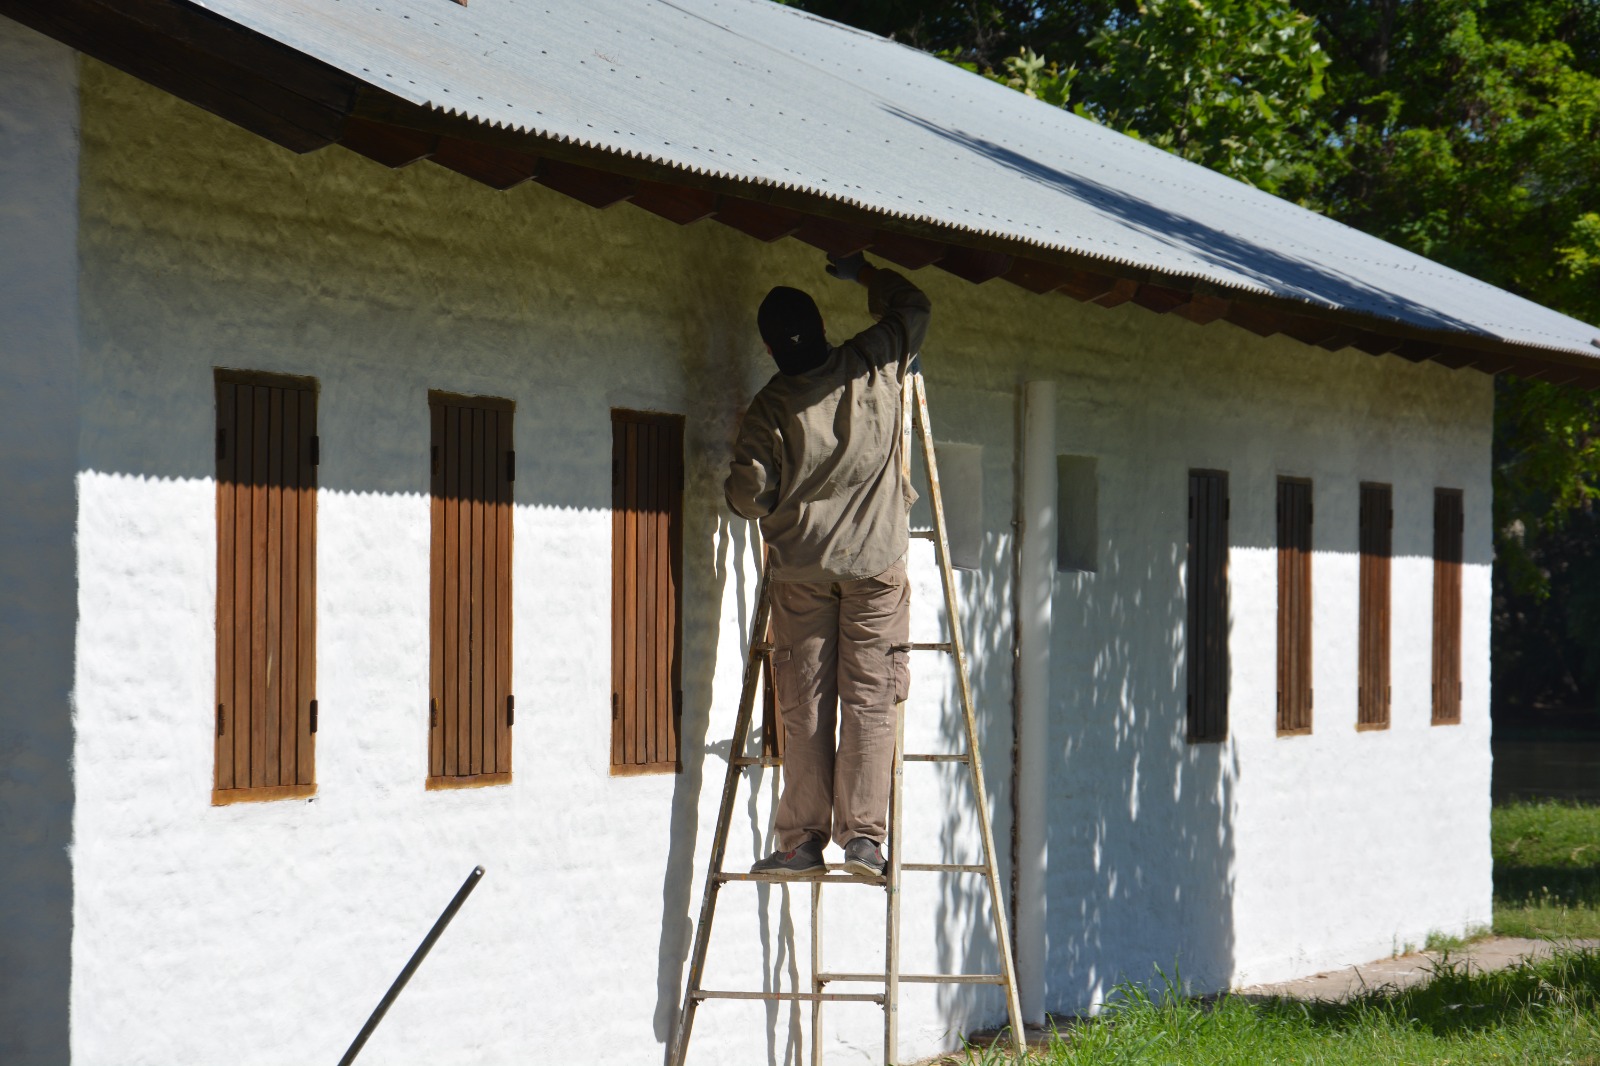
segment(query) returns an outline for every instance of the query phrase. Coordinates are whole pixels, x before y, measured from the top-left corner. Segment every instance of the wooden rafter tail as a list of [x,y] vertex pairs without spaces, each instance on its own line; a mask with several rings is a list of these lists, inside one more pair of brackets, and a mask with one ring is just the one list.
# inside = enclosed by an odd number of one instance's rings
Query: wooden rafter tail
[[714,219],[766,244],[796,233],[805,219],[799,212],[733,196],[723,196],[718,199]]
[[873,254],[907,270],[917,270],[938,263],[949,251],[949,245],[939,241],[877,229],[873,232],[872,243],[868,250]]
[[339,143],[344,147],[391,169],[399,169],[430,157],[438,145],[439,138],[435,135],[359,118],[352,117],[345,123]]

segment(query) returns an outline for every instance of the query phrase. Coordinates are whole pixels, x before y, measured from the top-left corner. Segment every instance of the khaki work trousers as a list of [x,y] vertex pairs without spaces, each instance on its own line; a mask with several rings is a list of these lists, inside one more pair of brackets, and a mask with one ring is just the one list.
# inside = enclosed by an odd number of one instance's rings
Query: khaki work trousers
[[839,582],[772,582],[773,671],[775,694],[785,730],[784,787],[775,817],[779,848],[788,851],[811,837],[844,845],[858,836],[885,843],[897,708],[907,695],[910,591],[903,560],[875,577]]

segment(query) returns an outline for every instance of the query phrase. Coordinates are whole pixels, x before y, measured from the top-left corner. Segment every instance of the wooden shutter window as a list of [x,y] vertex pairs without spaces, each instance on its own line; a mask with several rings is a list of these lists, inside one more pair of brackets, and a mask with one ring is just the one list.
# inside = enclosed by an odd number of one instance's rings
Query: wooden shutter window
[[1309,734],[1312,730],[1312,571],[1312,528],[1313,520],[1312,483],[1306,479],[1279,477],[1277,499],[1278,587],[1278,704],[1277,731],[1279,736]]
[[1462,596],[1461,589],[1464,531],[1464,503],[1462,490],[1437,488],[1434,495],[1434,566],[1432,676],[1432,724],[1458,724],[1461,719],[1462,684],[1461,669]]
[[431,518],[429,760],[426,787],[431,789],[501,784],[511,781],[514,705],[511,670],[512,492],[515,467],[512,427],[514,404],[506,400],[434,392],[429,392]]
[[1192,742],[1224,741],[1228,733],[1229,665],[1228,642],[1228,535],[1229,507],[1227,472],[1196,470],[1189,473],[1188,532],[1186,587],[1187,738]]
[[679,742],[681,711],[681,612],[683,456],[683,417],[616,409],[612,412],[613,450],[611,773],[619,775],[681,770]]
[[1358,730],[1388,729],[1390,722],[1391,561],[1393,520],[1392,487],[1385,484],[1363,483],[1360,487],[1359,524]]
[[304,796],[315,792],[315,734],[317,727],[315,652],[316,499],[318,451],[316,383],[313,379],[218,369],[216,373],[217,594],[214,804]]

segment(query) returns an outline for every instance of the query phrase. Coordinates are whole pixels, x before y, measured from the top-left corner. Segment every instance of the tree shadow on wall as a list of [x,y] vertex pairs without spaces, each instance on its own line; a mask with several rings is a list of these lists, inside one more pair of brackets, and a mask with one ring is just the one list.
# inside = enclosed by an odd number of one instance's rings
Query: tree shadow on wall
[[1235,868],[1234,786],[1240,774],[1231,743],[1191,743],[1186,739],[1184,541],[1180,532],[1159,552],[1126,552],[1113,540],[1096,574],[1060,574],[1054,604],[1050,791],[1046,1009],[1068,1013],[1097,1006],[1118,981],[1156,981],[1156,967],[1176,969],[1188,994],[1226,989],[1233,975],[1235,951],[1233,908]]

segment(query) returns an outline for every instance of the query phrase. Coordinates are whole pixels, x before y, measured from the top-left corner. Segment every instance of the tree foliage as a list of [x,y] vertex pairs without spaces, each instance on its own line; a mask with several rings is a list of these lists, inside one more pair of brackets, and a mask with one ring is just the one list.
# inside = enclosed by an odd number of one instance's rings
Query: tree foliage
[[[793,4],[926,49],[1036,96],[1324,213],[1476,277],[1592,323],[1600,324],[1600,0],[930,0],[787,0]],[[1542,383],[1504,378],[1495,387],[1496,681],[1529,698],[1600,701],[1600,397]]]

